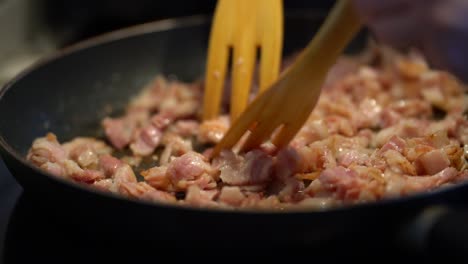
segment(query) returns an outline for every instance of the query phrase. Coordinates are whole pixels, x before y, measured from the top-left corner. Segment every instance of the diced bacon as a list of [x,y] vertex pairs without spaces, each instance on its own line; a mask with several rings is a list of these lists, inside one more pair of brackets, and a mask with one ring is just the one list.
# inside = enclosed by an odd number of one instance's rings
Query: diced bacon
[[359,64],[355,61],[351,59],[347,58],[341,58],[337,60],[337,61],[330,69],[327,75],[324,85],[324,87],[329,87],[339,81],[342,77],[355,72],[359,69]]
[[423,169],[421,174],[425,174],[432,175],[437,173],[448,167],[450,165],[450,161],[447,156],[442,150],[438,149],[426,153],[420,156],[417,161]]
[[292,142],[291,145],[305,146],[306,145],[319,140],[325,139],[329,134],[327,127],[324,122],[320,119],[321,120],[313,120],[306,123],[301,129],[295,137]]
[[303,161],[302,158],[296,150],[292,148],[285,148],[280,150],[276,157],[276,161],[274,165],[274,169],[275,177],[278,180],[284,181],[292,176],[302,170]]
[[247,185],[263,183],[270,181],[273,170],[273,159],[269,156],[261,151],[257,150],[254,150],[247,153],[245,157],[237,155],[231,151],[224,151],[220,154],[219,165],[219,169],[221,172],[220,177],[223,182],[232,185]]
[[65,174],[70,178],[78,182],[92,183],[98,180],[104,179],[105,177],[104,173],[100,171],[84,169],[86,170],[84,170],[75,162],[71,160],[65,160],[63,163]]
[[53,163],[48,161],[44,163],[39,167],[42,169],[53,175],[58,177],[63,176],[65,176],[65,172],[63,167],[59,164],[57,163]]
[[176,200],[175,196],[166,192],[157,190],[152,187],[144,182],[124,182],[119,185],[119,190],[120,194],[124,195],[131,198],[146,200],[160,202],[175,202]]
[[286,179],[284,188],[278,193],[278,197],[280,201],[290,203],[299,201],[303,199],[303,191],[305,188],[304,182],[293,178],[291,178],[287,180]]
[[167,192],[158,190],[157,189],[153,189],[149,191],[148,191],[141,195],[140,199],[155,202],[168,202],[170,203],[175,202],[177,201],[176,197],[172,194]]
[[168,88],[167,89],[168,84],[167,80],[161,75],[157,75],[149,84],[145,86],[139,94],[130,101],[129,108],[132,109],[142,109],[149,110],[156,109],[164,98],[167,92]]
[[[260,199],[252,204],[252,202],[250,206],[256,209],[265,210],[278,209],[282,208],[281,203],[279,199],[276,195],[272,195],[265,198],[261,199]],[[243,204],[244,207],[250,207],[248,206],[247,206]]]
[[448,137],[447,132],[446,130],[439,130],[432,133],[425,137],[425,138],[430,146],[437,148],[440,148],[449,144],[450,144],[450,141]]
[[135,155],[142,156],[146,156],[152,154],[156,148],[160,144],[162,137],[162,133],[159,129],[152,125],[149,125],[142,129],[137,137],[136,141],[130,145],[130,148]]
[[406,145],[406,141],[401,138],[397,136],[392,136],[388,141],[387,143],[386,143],[380,148],[379,153],[380,155],[388,150],[393,150],[403,153],[403,151],[407,144]]
[[199,101],[195,98],[190,98],[191,95],[189,89],[180,89],[175,92],[188,93],[185,95],[180,94],[177,97],[171,96],[166,97],[164,101],[162,101],[159,107],[161,112],[170,114],[174,119],[174,120],[180,118],[184,118],[192,116],[196,113],[199,106]]
[[305,171],[314,171],[321,170],[327,168],[336,167],[336,160],[332,152],[327,145],[323,142],[316,142],[307,147],[299,148],[298,152],[301,157],[302,163],[301,168]]
[[[268,139],[258,148],[246,153],[240,152],[240,148],[246,141],[250,132],[245,133],[231,150],[223,150],[219,156],[212,156],[214,145],[220,142],[231,124],[228,114],[230,91],[224,88],[221,115],[211,120],[198,120],[204,86],[200,83],[185,83],[158,76],[133,98],[122,116],[106,118],[101,122],[107,141],[84,137],[78,137],[62,144],[50,133],[34,141],[27,155],[28,161],[50,174],[104,191],[129,198],[158,203],[167,203],[223,209],[288,210],[322,210],[330,207],[367,202],[425,192],[468,181],[468,121],[466,117],[468,97],[464,95],[463,85],[448,73],[429,69],[428,65],[417,53],[402,57],[386,49],[374,48],[365,57],[346,59],[347,65],[335,65],[329,75],[317,105],[304,124],[287,147],[279,149]],[[258,88],[255,84],[248,98],[253,99]],[[145,180],[138,182],[134,171],[139,171]],[[269,138],[273,138],[280,130],[276,129]],[[147,168],[156,162],[158,166]],[[226,80],[226,86],[230,87],[230,82]],[[369,62],[379,64],[374,67]]]
[[167,174],[171,182],[176,188],[181,189],[187,189],[191,185],[196,185],[200,184],[204,188],[212,188],[216,186],[216,184],[211,177],[215,172],[211,166],[205,159],[205,157],[200,154],[194,152],[190,152],[174,159],[168,166],[167,170]]
[[389,168],[395,172],[396,173],[411,175],[416,175],[416,168],[406,159],[407,158],[397,151],[393,150],[389,150],[382,154]]
[[104,179],[102,180],[98,180],[94,182],[91,186],[100,191],[107,192],[116,193],[117,191],[115,188],[114,181],[111,179]]
[[66,151],[63,148],[58,141],[55,135],[51,133],[47,133],[46,137],[35,139],[27,155],[27,159],[37,166],[40,166],[48,162],[55,163],[59,163],[65,160],[67,157]]
[[188,188],[185,200],[185,202],[190,205],[198,207],[204,206],[213,207],[218,207],[218,203],[214,202],[214,197],[218,194],[219,190],[208,190],[208,191],[200,189],[197,185],[193,185],[189,187]]
[[107,177],[111,177],[113,179],[118,183],[123,182],[137,182],[136,177],[132,169],[129,165],[124,163],[120,160],[109,155],[104,155],[100,157],[100,166],[104,173]]
[[171,128],[171,132],[179,136],[184,137],[189,137],[193,135],[197,135],[198,133],[199,125],[197,121],[191,120],[178,120]]
[[174,122],[174,118],[170,113],[166,113],[162,112],[164,113],[158,113],[151,117],[151,122],[153,125],[155,127],[161,130],[162,130],[168,127],[170,123]]
[[334,115],[330,115],[332,116],[328,116],[324,119],[326,125],[328,129],[329,134],[341,134],[347,136],[351,136],[355,135],[356,131],[356,129],[349,119],[342,117]]
[[123,149],[125,147],[131,142],[134,132],[143,121],[148,118],[148,113],[144,112],[132,112],[123,117],[119,118],[110,118],[108,117],[103,119],[102,124],[104,128],[105,133],[107,137],[115,148],[119,149]]
[[113,174],[113,178],[117,183],[130,182],[137,182],[136,176],[135,175],[132,169],[129,165],[125,164],[122,164],[122,165],[118,167],[114,175]]
[[455,168],[449,167],[432,176],[410,176],[392,173],[393,172],[386,172],[387,183],[386,192],[386,196],[398,196],[405,195],[416,192],[425,191],[429,191],[444,184],[456,179],[458,175],[458,172]]
[[202,122],[199,128],[197,138],[199,142],[204,143],[218,143],[222,138],[227,131],[229,127],[229,120],[227,116],[222,116],[215,119],[209,120]]
[[427,122],[423,120],[415,119],[407,119],[400,121],[397,125],[385,128],[379,131],[375,137],[375,141],[373,145],[380,147],[390,140],[391,137],[396,136],[403,138],[419,137],[424,136],[424,133],[427,127]]
[[224,186],[221,190],[219,197],[219,201],[226,204],[234,206],[238,206],[242,204],[243,201],[246,197],[241,191],[239,187],[235,186]]
[[[449,166],[462,170],[463,166],[468,160],[468,154],[465,154],[465,159],[464,156],[464,150],[457,144],[453,143],[443,147],[442,150],[445,154],[449,160],[450,164]],[[466,144],[464,148],[468,148]]]
[[366,98],[360,102],[358,110],[352,115],[353,122],[354,126],[358,128],[371,127],[375,127],[379,125],[380,119],[380,114],[382,111],[382,106],[374,99]]
[[106,176],[110,177],[110,176],[114,175],[118,168],[122,165],[123,165],[123,162],[116,158],[109,155],[104,155],[100,157],[100,166],[103,170]]
[[401,114],[397,113],[395,110],[388,108],[386,108],[382,110],[380,117],[380,123],[379,121],[380,127],[385,128],[391,127],[397,124],[402,118]]
[[332,192],[340,199],[350,200],[354,200],[358,198],[361,191],[361,187],[362,183],[357,172],[353,170],[339,166],[334,168],[324,170],[320,175],[318,179],[322,185],[327,191]]
[[128,197],[134,198],[138,198],[140,197],[146,192],[153,190],[153,188],[147,184],[143,182],[138,183],[136,182],[123,182],[118,186],[119,193]]
[[147,183],[153,187],[157,189],[167,190],[170,186],[171,182],[167,174],[167,167],[165,166],[161,166],[159,167],[154,167],[147,170],[141,172],[141,174],[144,178]]
[[110,154],[113,150],[102,141],[91,138],[86,138],[80,137],[72,140],[63,144],[63,148],[67,151],[68,157],[78,163],[80,167],[85,168],[96,169],[99,164],[99,155]]
[[432,115],[432,109],[430,103],[427,102],[419,99],[411,99],[409,100],[400,100],[394,103],[392,103],[386,108],[392,110],[407,118],[412,117],[422,118],[426,118]]
[[169,156],[173,155],[178,156],[180,156],[189,152],[193,151],[192,143],[190,139],[185,139],[183,138],[179,135],[172,133],[167,133],[163,136],[162,143],[167,147],[165,148],[170,148],[170,152]]
[[461,171],[455,180],[454,183],[459,183],[468,181],[468,168],[465,168],[467,169]]
[[361,150],[357,149],[342,149],[340,148],[336,156],[337,162],[337,164],[346,167],[348,167],[353,164],[365,164],[365,162],[369,159],[369,155]]

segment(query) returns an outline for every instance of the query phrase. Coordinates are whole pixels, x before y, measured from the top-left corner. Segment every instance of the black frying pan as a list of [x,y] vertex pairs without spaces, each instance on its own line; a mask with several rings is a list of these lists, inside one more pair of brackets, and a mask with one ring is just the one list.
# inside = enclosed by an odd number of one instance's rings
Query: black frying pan
[[[257,248],[261,245],[273,248],[289,245],[308,248],[315,248],[333,241],[352,240],[356,238],[379,241],[395,238],[397,234],[402,234],[403,242],[417,241],[423,235],[427,235],[428,246],[448,245],[445,239],[457,234],[466,242],[468,238],[466,226],[453,226],[451,221],[466,219],[458,210],[438,211],[434,209],[460,205],[468,199],[468,183],[430,193],[414,195],[409,197],[317,212],[291,212],[285,213],[261,212],[230,212],[207,209],[182,208],[161,204],[151,204],[140,201],[132,201],[82,188],[41,172],[24,159],[33,139],[51,131],[57,134],[60,141],[68,140],[76,136],[95,136],[100,133],[99,122],[106,114],[105,110],[110,103],[116,112],[121,111],[131,95],[136,94],[143,85],[157,74],[174,75],[185,81],[192,81],[202,76],[209,32],[210,19],[203,17],[193,17],[182,19],[157,22],[115,32],[71,47],[32,67],[18,76],[0,92],[0,138],[1,154],[8,168],[25,190],[47,200],[46,204],[55,205],[57,214],[69,224],[82,232],[98,236],[124,238],[128,241],[139,240],[151,241],[162,238],[169,243],[189,244],[195,247],[208,244],[210,248],[240,246]],[[322,17],[312,14],[286,15],[285,28],[285,56],[300,49],[310,40],[320,24]],[[358,37],[347,51],[361,47],[366,42]],[[421,225],[429,219],[435,219],[435,225]],[[82,219],[98,219],[98,225]],[[463,248],[467,247],[467,243],[455,243]],[[415,229],[408,225],[415,221]],[[426,212],[443,212],[430,215]]]

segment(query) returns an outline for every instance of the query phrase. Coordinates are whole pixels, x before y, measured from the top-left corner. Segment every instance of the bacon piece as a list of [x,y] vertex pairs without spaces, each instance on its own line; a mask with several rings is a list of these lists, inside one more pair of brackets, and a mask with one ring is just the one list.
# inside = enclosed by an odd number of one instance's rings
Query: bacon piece
[[388,141],[388,142],[383,145],[379,150],[378,153],[381,154],[387,151],[388,150],[394,150],[399,152],[402,153],[406,146],[406,141],[401,138],[397,136],[392,136]]
[[158,113],[152,116],[151,119],[151,123],[157,128],[161,130],[165,129],[174,121],[174,117],[169,113],[167,113],[161,112],[163,113]]
[[70,178],[78,182],[91,183],[95,182],[95,181],[104,179],[105,177],[104,173],[100,171],[84,169],[86,170],[84,170],[75,162],[71,160],[65,160],[63,163],[63,167],[65,171],[65,174]]
[[106,192],[117,193],[117,191],[115,188],[114,182],[113,179],[104,179],[102,180],[98,180],[94,182],[91,186],[100,191]]
[[338,166],[338,167],[327,169],[323,171],[320,175],[318,179],[322,185],[324,189],[335,194],[337,198],[341,199],[350,200],[354,200],[358,198],[361,191],[362,182],[357,172],[353,170]]
[[228,116],[222,116],[215,119],[204,121],[200,125],[197,136],[197,140],[202,143],[218,143],[222,138],[227,131],[230,125]]
[[61,176],[65,176],[65,172],[64,168],[60,164],[47,161],[48,162],[43,163],[40,167],[42,169],[53,175],[60,177]]
[[159,167],[154,167],[147,170],[141,172],[141,174],[144,178],[147,183],[153,187],[158,189],[167,190],[171,187],[171,182],[167,174],[167,167],[165,166],[161,166]]
[[369,157],[368,153],[367,153],[361,149],[357,149],[339,148],[337,155],[336,153],[337,164],[345,167],[349,167],[350,165],[355,164],[361,165],[366,163],[368,161]]
[[384,158],[389,168],[390,169],[396,173],[412,175],[417,175],[416,170],[416,169],[407,159],[407,158],[400,153],[394,150],[387,150],[383,155]]
[[144,182],[124,182],[119,185],[119,193],[127,197],[138,199],[146,200],[156,202],[176,202],[176,198],[172,194],[162,191],[157,190],[152,187]]
[[113,174],[113,178],[117,183],[130,182],[137,182],[136,176],[135,175],[132,169],[129,165],[125,164],[122,164],[122,165],[118,167],[114,175]]
[[68,157],[76,162],[83,168],[96,169],[98,165],[99,161],[99,156],[106,154],[111,154],[112,150],[105,142],[92,138],[79,137],[63,144],[63,148],[67,151]]
[[196,185],[192,185],[188,187],[186,196],[184,202],[192,206],[201,207],[218,207],[219,205],[218,203],[214,201],[214,197],[218,194],[219,190],[205,190],[199,189],[201,188]]
[[316,141],[325,139],[329,134],[328,128],[321,118],[318,120],[310,120],[304,124],[304,125],[292,141],[290,145],[297,146],[304,146]]
[[172,126],[170,131],[175,134],[181,137],[189,137],[193,135],[197,135],[198,134],[199,124],[197,121],[193,120],[179,120]]
[[445,152],[439,149],[435,150],[433,150],[421,155],[417,160],[417,161],[422,168],[422,174],[426,174],[431,175],[435,174],[450,166],[450,161],[447,156]]
[[308,147],[304,147],[297,150],[301,158],[302,163],[301,167],[303,171],[314,171],[321,170],[327,168],[336,167],[336,160],[332,152],[328,146],[325,142],[319,141],[320,142],[315,142]]
[[223,182],[232,185],[250,185],[264,183],[270,180],[273,172],[273,158],[259,150],[254,150],[249,152],[244,156],[237,155],[231,151],[222,151],[217,162],[219,170],[221,171],[220,177]]
[[429,102],[418,99],[408,99],[406,100],[399,100],[388,105],[386,108],[397,113],[402,116],[406,118],[412,117],[419,118],[429,118],[432,114],[432,110],[431,105]]
[[280,201],[290,203],[299,201],[303,199],[303,191],[305,188],[304,182],[293,178],[289,178],[291,179],[286,180],[283,189],[278,193],[278,197]]
[[352,112],[352,118],[353,126],[357,128],[361,128],[374,127],[378,126],[380,122],[380,115],[382,111],[382,106],[374,99],[368,98],[364,98],[359,104],[358,108],[356,112]]
[[107,137],[115,148],[122,149],[128,145],[131,141],[134,134],[135,130],[145,122],[148,118],[148,112],[142,111],[136,111],[134,112],[129,112],[124,116],[120,118],[110,118],[108,117],[103,119],[102,124],[104,128],[105,133]]
[[214,188],[216,184],[211,176],[216,172],[213,169],[210,165],[206,160],[205,157],[198,153],[190,152],[174,159],[168,166],[167,170],[167,174],[171,182],[176,188],[181,190],[185,190],[191,185],[198,185],[201,189]]
[[104,155],[100,157],[100,166],[104,173],[105,177],[110,177],[116,181],[116,183],[125,182],[137,182],[136,177],[132,169],[129,165],[124,163],[120,160],[116,158],[109,155]]
[[385,174],[387,179],[386,192],[386,197],[395,196],[399,196],[406,195],[412,193],[425,191],[429,191],[444,184],[456,179],[459,173],[455,168],[449,167],[432,176],[410,176],[398,174],[390,171],[386,171]]
[[58,141],[56,136],[52,133],[48,133],[45,137],[35,139],[27,155],[27,160],[31,161],[34,165],[41,166],[48,162],[55,163],[59,163],[67,159],[67,155],[65,151]]
[[290,178],[295,174],[303,170],[303,162],[302,158],[297,151],[293,148],[288,147],[280,150],[276,157],[276,161],[274,165],[274,169],[275,177],[278,180],[285,181],[286,179]]
[[150,83],[148,83],[136,97],[132,98],[129,104],[129,109],[132,110],[134,109],[153,110],[157,108],[161,102],[164,99],[168,89],[168,82],[165,77],[161,75],[157,75]]
[[221,190],[218,200],[220,202],[224,203],[228,205],[234,206],[236,207],[241,205],[243,201],[246,197],[242,192],[239,187],[235,186],[224,186]]
[[104,172],[106,176],[110,177],[110,176],[114,175],[117,170],[123,163],[123,162],[116,158],[109,155],[104,155],[100,157],[100,159],[99,163],[101,168]]
[[162,134],[161,130],[150,124],[142,129],[139,133],[134,143],[130,144],[130,148],[134,155],[141,156],[146,156],[152,154],[156,148],[160,143],[162,138]]

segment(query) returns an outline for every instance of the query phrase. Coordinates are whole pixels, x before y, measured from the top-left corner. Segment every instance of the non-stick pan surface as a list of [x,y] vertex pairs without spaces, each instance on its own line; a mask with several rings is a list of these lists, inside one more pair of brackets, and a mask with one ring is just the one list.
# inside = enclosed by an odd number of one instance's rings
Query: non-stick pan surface
[[[314,246],[344,238],[356,237],[374,239],[384,239],[397,231],[405,223],[429,205],[464,202],[468,195],[468,185],[464,184],[427,194],[421,194],[405,198],[318,212],[290,212],[286,213],[252,212],[229,212],[205,209],[183,208],[128,200],[78,187],[41,172],[25,161],[24,157],[34,138],[42,136],[49,131],[56,133],[60,141],[68,140],[76,136],[95,136],[100,133],[99,120],[108,114],[109,105],[114,113],[118,113],[128,101],[129,97],[137,93],[142,86],[157,74],[173,75],[183,81],[192,81],[200,78],[203,74],[210,20],[205,17],[192,17],[179,20],[168,20],[144,25],[116,32],[80,44],[60,52],[55,56],[25,71],[3,89],[0,95],[0,136],[1,154],[8,168],[24,188],[45,199],[44,205],[54,206],[57,218],[83,232],[97,235],[149,241],[163,238],[167,241],[190,243],[194,245],[227,246],[237,245],[252,246],[265,245],[272,246],[291,245]],[[286,16],[285,24],[285,56],[300,49],[309,41],[320,24],[322,16],[308,14]],[[358,38],[348,50],[361,47],[365,41]]]

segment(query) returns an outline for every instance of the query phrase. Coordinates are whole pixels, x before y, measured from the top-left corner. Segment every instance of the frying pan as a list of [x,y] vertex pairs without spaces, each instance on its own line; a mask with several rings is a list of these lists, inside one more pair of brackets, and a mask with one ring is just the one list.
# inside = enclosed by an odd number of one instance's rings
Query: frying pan
[[[307,248],[314,248],[336,241],[352,240],[357,237],[371,241],[397,238],[406,245],[424,248],[444,247],[451,241],[462,249],[466,249],[468,238],[466,226],[452,225],[467,219],[464,210],[453,208],[465,203],[468,198],[468,183],[402,198],[319,211],[271,212],[242,211],[238,212],[209,209],[175,207],[170,205],[133,201],[81,187],[42,172],[27,162],[24,158],[34,138],[45,135],[49,130],[55,132],[61,142],[77,136],[96,136],[101,134],[99,122],[107,113],[110,104],[116,115],[120,113],[130,97],[157,74],[171,75],[185,81],[197,80],[203,74],[211,17],[197,16],[160,21],[113,32],[69,47],[27,69],[6,85],[0,93],[0,145],[1,155],[8,168],[25,190],[47,201],[43,203],[54,206],[57,215],[75,228],[94,237],[101,236],[122,238],[128,241],[153,241],[157,238],[168,242],[189,244],[193,247],[207,244],[211,248],[258,248],[260,244],[271,249],[294,245]],[[286,14],[284,56],[303,48],[319,27],[324,16],[310,12]],[[352,52],[365,44],[361,33],[348,48],[346,52]],[[83,219],[97,219],[98,224]]]

